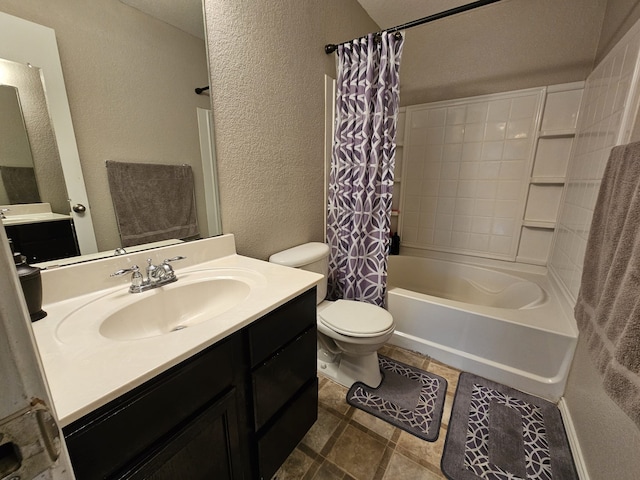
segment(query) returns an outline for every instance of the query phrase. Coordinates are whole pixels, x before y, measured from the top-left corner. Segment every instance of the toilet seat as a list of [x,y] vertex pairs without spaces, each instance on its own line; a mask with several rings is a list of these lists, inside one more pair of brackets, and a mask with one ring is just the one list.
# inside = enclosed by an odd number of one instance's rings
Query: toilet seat
[[389,312],[378,306],[362,302],[347,300],[338,300],[329,306],[319,311],[318,312],[318,319],[328,328],[342,335],[353,337],[375,337],[386,334],[394,329],[393,317]]

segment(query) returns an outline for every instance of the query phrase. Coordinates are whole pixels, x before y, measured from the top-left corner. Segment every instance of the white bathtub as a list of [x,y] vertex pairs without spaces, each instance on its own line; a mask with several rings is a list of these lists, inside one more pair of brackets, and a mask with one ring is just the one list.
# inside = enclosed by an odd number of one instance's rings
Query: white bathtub
[[396,330],[390,343],[424,354],[461,370],[473,373],[555,402],[562,396],[577,340],[577,330],[572,319],[565,314],[545,275],[470,265],[435,259],[407,256],[391,256],[389,260],[387,306],[396,323]]

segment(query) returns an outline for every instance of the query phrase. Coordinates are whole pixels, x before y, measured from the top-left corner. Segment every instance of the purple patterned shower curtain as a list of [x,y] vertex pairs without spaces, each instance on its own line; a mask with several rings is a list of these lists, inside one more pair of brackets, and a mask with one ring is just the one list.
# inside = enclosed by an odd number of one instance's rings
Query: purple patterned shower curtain
[[396,128],[399,99],[399,70],[403,41],[402,35],[384,32],[380,35],[372,34],[339,47],[335,131],[329,184],[327,237],[330,248],[329,265],[329,298],[357,300],[383,306],[385,295],[396,143]]

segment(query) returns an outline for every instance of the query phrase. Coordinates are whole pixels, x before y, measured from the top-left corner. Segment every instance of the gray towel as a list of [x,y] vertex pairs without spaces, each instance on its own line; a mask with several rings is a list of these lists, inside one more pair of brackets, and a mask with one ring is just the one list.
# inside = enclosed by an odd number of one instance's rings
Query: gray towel
[[613,148],[603,177],[594,213],[586,251],[581,285],[575,310],[575,315],[581,335],[586,337],[589,352],[602,377],[605,391],[640,428],[640,142]]
[[134,163],[106,161],[108,181],[123,247],[170,239],[187,239],[198,238],[199,234],[194,196],[194,182],[192,168],[187,165],[165,165],[145,163]]
[[36,180],[35,172],[32,167],[18,167],[0,166],[0,174],[2,178],[2,182],[6,191],[9,203],[14,204],[41,203]]

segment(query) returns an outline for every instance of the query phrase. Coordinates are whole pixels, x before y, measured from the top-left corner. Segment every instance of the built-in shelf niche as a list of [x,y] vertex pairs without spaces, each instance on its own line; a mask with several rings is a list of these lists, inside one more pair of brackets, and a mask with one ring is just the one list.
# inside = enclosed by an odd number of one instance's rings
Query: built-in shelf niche
[[553,236],[552,234],[553,230],[549,230],[550,227],[545,225],[541,226],[537,226],[534,221],[530,225],[523,227],[520,240],[517,261],[522,263],[537,264],[542,264],[544,259],[548,258],[550,252]]
[[547,87],[544,110],[536,142],[536,150],[531,175],[525,212],[522,224],[521,237],[517,257],[518,262],[546,265],[549,255],[563,192],[567,169],[573,145],[578,114],[584,86],[582,82]]
[[545,222],[550,224],[552,229],[556,221],[562,195],[563,185],[554,183],[544,184],[532,183],[529,188],[529,192],[527,204],[525,212],[525,224],[530,221],[539,222]]
[[540,136],[538,140],[535,162],[533,168],[532,177],[539,181],[547,177],[564,179],[566,175],[569,158],[573,143],[573,135],[569,136],[564,136],[554,137],[548,136],[544,137]]

